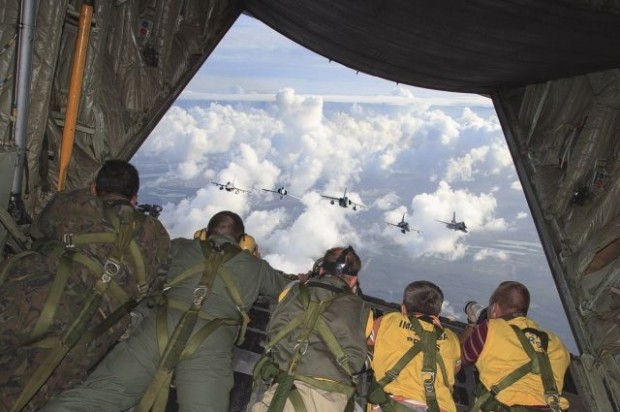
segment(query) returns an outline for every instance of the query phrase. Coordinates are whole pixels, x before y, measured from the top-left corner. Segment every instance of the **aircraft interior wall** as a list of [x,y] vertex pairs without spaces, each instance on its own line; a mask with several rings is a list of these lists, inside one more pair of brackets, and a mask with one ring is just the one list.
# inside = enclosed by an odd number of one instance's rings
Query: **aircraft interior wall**
[[[189,2],[184,0],[132,1],[96,1],[89,38],[72,158],[68,172],[67,188],[72,189],[90,181],[103,160],[112,157],[128,159],[132,156],[240,14],[241,5],[239,0]],[[79,0],[46,0],[38,2],[35,22],[30,103],[28,118],[26,183],[24,198],[30,212],[35,213],[43,206],[57,185],[59,150],[64,125],[80,10],[83,2]],[[20,0],[0,0],[0,50],[0,80],[14,77],[17,52],[16,31],[19,18]],[[11,146],[15,144],[11,124],[11,108],[14,92],[14,81],[6,81],[0,90],[0,145]]]
[[548,258],[581,354],[576,364],[598,377],[599,385],[590,383],[587,391],[602,411],[611,410],[612,405],[620,405],[620,388],[617,383],[620,378],[620,245],[620,163],[619,159],[620,147],[620,70],[610,70],[589,75],[549,82],[498,94],[494,101]]

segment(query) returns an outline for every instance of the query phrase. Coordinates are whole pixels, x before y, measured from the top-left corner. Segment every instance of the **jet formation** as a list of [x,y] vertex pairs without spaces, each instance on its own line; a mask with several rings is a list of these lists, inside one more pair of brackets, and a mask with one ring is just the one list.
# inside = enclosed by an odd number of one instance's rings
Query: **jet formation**
[[[353,202],[347,195],[347,189],[346,187],[342,196],[333,196],[322,194],[321,197],[329,200],[331,205],[337,205],[343,208],[350,208],[355,211],[366,207],[361,203]],[[445,225],[447,229],[468,233],[468,229],[464,221],[456,222],[456,212],[453,212],[453,216],[451,221],[435,220]],[[300,200],[300,198],[290,194],[286,186],[283,185],[274,189],[268,188],[262,188],[263,191],[271,193],[278,196],[281,201],[286,197],[290,197],[294,199]],[[385,221],[387,224],[398,228],[404,234],[413,231],[417,233],[421,233],[420,229],[411,228],[409,222],[405,221],[406,212],[402,217],[401,221],[394,223]],[[251,191],[237,187],[231,182],[222,183],[211,181],[214,185],[218,186],[219,190],[225,190],[237,194],[242,193],[251,193]]]

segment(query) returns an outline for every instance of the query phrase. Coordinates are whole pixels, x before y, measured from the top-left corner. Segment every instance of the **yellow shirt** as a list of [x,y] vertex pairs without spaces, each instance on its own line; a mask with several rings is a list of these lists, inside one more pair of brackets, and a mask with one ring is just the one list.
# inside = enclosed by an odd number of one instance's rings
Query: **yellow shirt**
[[[398,312],[386,314],[379,319],[380,323],[374,339],[374,355],[372,363],[377,381],[382,379],[388,370],[394,366],[419,338],[413,329],[408,317]],[[445,329],[438,341],[438,354],[443,360],[446,368],[447,382],[445,382],[439,365],[437,365],[435,388],[438,404],[441,409],[450,412],[456,412],[456,407],[452,395],[452,390],[455,380],[455,374],[460,364],[460,348],[458,336],[449,329]],[[425,398],[421,372],[423,363],[423,353],[418,353],[408,365],[402,370],[397,378],[385,387],[385,391],[393,395],[425,403]],[[433,324],[421,321],[422,328],[429,331],[433,330]]]
[[[488,331],[484,346],[476,363],[482,383],[488,388],[498,383],[506,376],[530,360],[510,324],[514,325],[522,329],[527,328],[542,330],[534,321],[526,317],[519,317],[508,321],[501,319],[490,319],[488,327]],[[546,405],[541,377],[530,373],[500,392],[497,397],[499,401],[507,405]],[[545,330],[549,337],[548,347],[547,351],[557,388],[561,393],[565,373],[570,363],[570,355],[566,348],[557,336]],[[567,399],[561,398],[560,406],[565,410],[569,405]],[[526,335],[529,339],[540,344],[538,337]]]

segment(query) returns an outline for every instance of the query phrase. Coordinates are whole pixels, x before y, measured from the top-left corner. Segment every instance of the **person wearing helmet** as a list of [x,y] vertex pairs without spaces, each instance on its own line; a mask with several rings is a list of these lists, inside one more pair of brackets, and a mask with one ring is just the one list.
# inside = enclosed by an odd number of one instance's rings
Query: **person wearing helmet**
[[305,410],[309,412],[316,411],[342,411],[352,406],[356,384],[354,376],[363,369],[367,353],[366,338],[372,324],[372,315],[369,308],[356,292],[361,261],[351,246],[327,249],[318,271],[318,275],[305,282],[295,282],[280,295],[279,303],[272,315],[266,331],[268,341],[265,348],[265,353],[255,368],[255,378],[260,379],[272,379],[276,382],[252,408],[252,412]]

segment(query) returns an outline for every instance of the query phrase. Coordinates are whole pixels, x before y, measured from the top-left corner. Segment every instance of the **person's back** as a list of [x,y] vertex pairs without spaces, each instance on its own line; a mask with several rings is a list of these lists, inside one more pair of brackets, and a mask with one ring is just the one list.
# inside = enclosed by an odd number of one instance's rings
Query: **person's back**
[[[361,266],[361,262],[351,247],[329,249],[322,264],[320,277],[304,283],[294,283],[282,297],[272,315],[266,331],[268,341],[262,367],[258,367],[257,373],[263,378],[275,378],[278,385],[271,388],[253,407],[253,411],[280,410],[289,411],[296,410],[295,403],[303,402],[306,411],[342,411],[351,399],[356,386],[354,375],[362,370],[366,359],[367,349],[365,343],[370,311],[361,298],[353,292],[357,284],[357,272]],[[269,365],[273,365],[281,371],[275,376],[264,376],[269,370]],[[344,264],[346,258],[347,263],[339,272],[340,261]],[[355,267],[347,273],[347,265],[353,268],[353,260]]]
[[45,411],[91,410],[104,411],[123,411],[138,405],[138,410],[149,410],[154,403],[165,404],[169,385],[173,374],[180,411],[224,411],[228,409],[229,392],[233,385],[232,366],[232,350],[236,338],[242,333],[248,310],[260,293],[275,298],[289,281],[265,261],[238,247],[238,243],[244,233],[243,222],[239,216],[229,211],[221,211],[209,220],[208,235],[202,239],[173,239],[164,304],[157,309],[157,313],[146,317],[129,339],[119,344],[97,367],[82,385],[61,394],[46,406]]
[[[369,342],[373,348],[372,367],[376,381],[386,384],[381,388],[393,400],[385,399],[392,404],[405,405],[412,410],[426,410],[429,379],[439,408],[443,411],[456,412],[456,406],[452,396],[455,374],[460,366],[460,347],[457,335],[449,329],[443,328],[438,317],[443,300],[443,294],[437,286],[428,281],[417,281],[408,285],[405,290],[401,312],[388,313],[375,321],[374,332]],[[417,350],[413,357],[403,363],[395,378],[386,378],[386,374],[391,377],[396,367],[410,350]],[[431,365],[425,365],[425,358],[433,355],[437,362],[432,366],[433,371],[422,372]],[[430,342],[434,347],[426,347],[425,342]],[[420,334],[429,334],[428,341]],[[436,348],[435,354],[427,353]],[[370,399],[371,403],[378,400]]]
[[[87,303],[93,299],[96,284],[106,263],[115,254],[119,269],[108,292],[104,292],[93,317],[84,316],[85,328],[74,327],[77,336],[103,321],[129,299],[143,296],[155,277],[158,267],[166,258],[169,247],[169,237],[159,220],[136,211],[127,196],[107,192],[96,195],[86,188],[70,192],[57,194],[43,211],[33,226],[37,249],[22,258],[6,262],[5,280],[0,287],[0,303],[3,307],[0,323],[0,383],[1,401],[8,410],[33,379],[43,379],[43,385],[28,406],[28,410],[37,410],[48,398],[78,382],[98,362],[125,331],[131,318],[122,310],[117,322],[109,324],[87,342],[81,342],[71,349],[51,375],[50,367],[38,368],[51,356],[52,350],[81,315]],[[134,228],[128,232],[130,240],[120,253],[116,253],[114,239],[124,221]],[[111,161],[99,172],[105,174],[111,166],[113,174],[119,168],[137,173],[133,167],[125,162]]]
[[[531,329],[545,333],[549,337],[546,351],[549,357],[554,379],[558,387],[562,388],[565,373],[570,361],[569,353],[564,345],[557,336],[550,332],[542,329],[536,322],[524,316],[511,319],[489,319],[488,324],[488,330],[484,347],[475,364],[480,372],[480,381],[488,388],[497,383],[504,377],[511,373],[519,366],[530,362],[529,358],[511,325],[513,325],[522,330]],[[529,374],[515,382],[499,393],[497,398],[500,402],[510,405],[545,405],[544,389],[539,375]],[[526,330],[525,335],[529,341],[535,343],[538,349],[542,349],[540,337]]]
[[518,406],[523,410],[535,410],[555,408],[565,410],[569,405],[567,400],[561,396],[565,374],[570,362],[569,352],[557,336],[540,328],[538,324],[527,317],[530,301],[529,291],[520,282],[508,281],[501,283],[491,296],[487,310],[488,318],[466,331],[462,337],[463,362],[475,365],[479,371],[480,385],[477,407],[484,411],[491,411],[512,406]]
[[[212,234],[204,241],[179,238],[172,241],[170,265],[167,278],[171,286],[167,291],[166,295],[169,306],[180,312],[190,306],[194,297],[189,291],[193,291],[198,285],[202,272],[178,282],[178,276],[192,267],[205,261],[203,247],[209,247],[210,242],[219,247],[227,244],[236,245],[235,240],[225,236]],[[286,279],[282,276],[273,276],[275,271],[267,262],[254,256],[248,251],[242,251],[238,248],[238,253],[221,265],[226,270],[238,291],[244,308],[248,311],[260,294],[272,296],[286,284]],[[233,301],[222,276],[216,276],[212,290],[202,307],[200,312],[206,317],[233,319],[239,318],[240,314],[237,304]],[[235,334],[238,328],[232,327]]]
[[[365,342],[365,334],[368,318],[368,311],[360,297],[350,292],[346,284],[338,277],[327,275],[319,279],[313,279],[304,284],[296,283],[290,290],[286,296],[278,305],[272,314],[266,332],[268,339],[274,336],[300,314],[305,311],[300,294],[302,288],[307,288],[309,300],[313,302],[321,302],[331,299],[335,299],[321,315],[346,355],[351,371],[359,372],[363,367],[366,357],[366,348],[359,342]],[[294,374],[321,379],[325,379],[345,383],[350,383],[350,377],[343,368],[339,365],[338,360],[322,340],[318,331],[314,330],[308,341],[308,351],[300,359]],[[288,368],[288,364],[296,349],[293,337],[279,341],[273,348],[273,358],[283,371]]]

